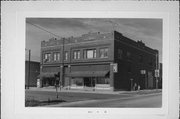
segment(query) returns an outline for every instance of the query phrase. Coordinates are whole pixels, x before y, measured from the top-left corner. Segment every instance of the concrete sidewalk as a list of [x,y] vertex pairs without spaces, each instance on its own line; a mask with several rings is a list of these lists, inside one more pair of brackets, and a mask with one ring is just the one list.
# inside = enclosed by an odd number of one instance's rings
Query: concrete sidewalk
[[[114,91],[102,90],[94,90],[96,91],[91,90],[87,90],[79,89],[80,90],[76,89],[70,89],[70,90],[62,88],[61,90],[59,89],[58,88],[58,92],[67,92],[82,93],[94,93],[99,94],[97,93],[102,94],[145,94],[158,93],[162,93],[162,89],[157,89],[147,90],[131,91],[116,91],[112,92]],[[43,91],[52,92],[56,92],[56,91],[55,87],[46,87],[42,88],[32,87],[28,88],[30,89],[26,89],[26,91]]]

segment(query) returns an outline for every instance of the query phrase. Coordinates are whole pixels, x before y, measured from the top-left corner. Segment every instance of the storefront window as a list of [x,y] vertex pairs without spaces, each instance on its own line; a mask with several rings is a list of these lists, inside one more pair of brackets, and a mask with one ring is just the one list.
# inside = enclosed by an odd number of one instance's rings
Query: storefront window
[[97,77],[96,83],[99,84],[110,84],[110,79],[108,78],[103,78],[99,77],[98,79]]
[[83,78],[72,78],[72,85],[81,86],[83,86]]

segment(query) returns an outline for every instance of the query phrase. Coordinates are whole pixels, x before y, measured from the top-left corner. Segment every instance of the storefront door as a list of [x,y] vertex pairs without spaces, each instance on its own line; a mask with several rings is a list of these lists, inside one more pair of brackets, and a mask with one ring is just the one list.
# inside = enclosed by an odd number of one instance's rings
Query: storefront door
[[87,77],[85,78],[84,79],[84,86],[87,87],[94,87],[95,85],[95,78]]

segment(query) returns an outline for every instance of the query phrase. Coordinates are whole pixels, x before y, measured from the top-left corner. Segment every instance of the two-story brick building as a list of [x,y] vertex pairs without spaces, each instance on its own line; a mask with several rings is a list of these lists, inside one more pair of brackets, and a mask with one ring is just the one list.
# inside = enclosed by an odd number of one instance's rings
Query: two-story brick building
[[79,37],[72,37],[59,39],[53,38],[48,41],[41,41],[41,78],[44,86],[53,85],[55,84],[55,79],[60,78],[60,84],[64,87],[70,87],[70,89],[87,89],[97,90],[101,89],[112,90],[131,90],[134,85],[139,85],[142,89],[155,88],[156,84],[155,69],[158,69],[158,65],[159,61],[158,56],[158,51],[150,48],[146,46],[143,42],[139,41],[134,41],[124,36],[116,31],[111,32],[113,33],[91,33],[85,34]]

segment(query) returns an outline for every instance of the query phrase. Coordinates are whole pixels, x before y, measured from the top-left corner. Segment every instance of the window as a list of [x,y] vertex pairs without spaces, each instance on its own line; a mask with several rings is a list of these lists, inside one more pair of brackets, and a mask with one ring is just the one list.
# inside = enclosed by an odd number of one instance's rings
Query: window
[[44,56],[44,63],[52,61],[51,60],[51,53],[45,53]]
[[109,78],[99,77],[97,78],[96,79],[96,83],[99,84],[110,84],[110,79]]
[[86,59],[87,58],[86,55],[87,54],[85,49],[84,51],[83,49],[83,58]]
[[149,58],[149,65],[152,66],[154,65],[155,61],[155,59],[154,61],[152,57],[150,60]]
[[132,72],[132,68],[131,65],[129,65],[127,71],[128,69],[128,73],[131,73]]
[[64,53],[64,60],[67,61],[68,57],[68,52],[66,50]]
[[96,58],[96,49],[86,49],[88,50],[84,50],[84,58],[91,59]]
[[122,59],[123,55],[123,51],[120,49],[118,49],[118,58],[121,59]]
[[72,78],[71,85],[74,86],[72,85],[79,86],[83,86],[83,78]]
[[77,50],[73,52],[73,59],[80,59],[80,50]]
[[142,63],[143,61],[143,56],[141,54],[139,57],[139,62]]
[[60,53],[58,52],[54,52],[53,55],[53,60],[56,61],[60,61]]
[[127,58],[130,58],[131,57],[131,53],[127,51]]
[[100,58],[108,58],[108,50],[110,49],[106,48],[101,48],[100,51]]

